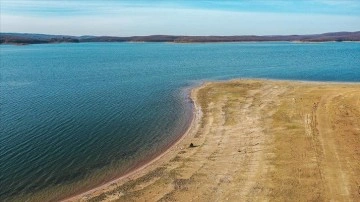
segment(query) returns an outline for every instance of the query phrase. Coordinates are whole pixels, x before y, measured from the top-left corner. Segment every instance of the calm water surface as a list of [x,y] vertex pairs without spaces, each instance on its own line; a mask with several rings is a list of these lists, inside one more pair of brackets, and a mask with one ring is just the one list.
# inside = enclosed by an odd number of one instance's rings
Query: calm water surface
[[1,67],[0,98],[1,109],[0,113],[0,201],[13,199],[30,198],[36,200],[49,195],[56,199],[65,195],[85,190],[122,174],[157,154],[177,139],[184,131],[188,125],[191,114],[191,107],[186,96],[186,89],[205,80],[218,80],[234,78],[265,78],[299,80],[360,82],[360,43],[318,43],[314,44],[288,43],[225,43],[203,44],[139,43],[84,43],[82,44],[62,44],[17,46],[0,45],[0,63]]

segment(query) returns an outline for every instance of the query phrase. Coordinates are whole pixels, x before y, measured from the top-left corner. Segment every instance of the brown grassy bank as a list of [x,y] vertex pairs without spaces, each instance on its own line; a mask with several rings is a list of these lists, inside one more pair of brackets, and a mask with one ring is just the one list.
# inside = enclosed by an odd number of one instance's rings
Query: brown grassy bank
[[[196,105],[196,117],[187,135],[166,153],[151,164],[128,177],[114,182],[106,187],[72,198],[73,201],[259,201],[267,200],[274,201],[360,201],[360,84],[313,83],[299,82],[252,80],[238,80],[234,81],[208,83],[192,91],[192,97]],[[195,147],[188,147],[192,142]]]

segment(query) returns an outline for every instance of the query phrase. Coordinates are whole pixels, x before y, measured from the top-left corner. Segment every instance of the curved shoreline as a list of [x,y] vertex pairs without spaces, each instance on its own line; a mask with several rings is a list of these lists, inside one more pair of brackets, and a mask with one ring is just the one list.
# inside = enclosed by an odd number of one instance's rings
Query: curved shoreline
[[[307,82],[255,79],[236,79],[238,80],[206,82],[191,89],[190,95],[193,105],[193,117],[189,127],[179,139],[160,155],[133,171],[108,183],[67,199],[66,201],[145,201],[223,201],[234,201],[293,200],[304,198],[323,201],[335,200],[340,201],[358,198],[358,183],[355,176],[359,176],[358,163],[360,156],[357,152],[360,141],[360,128],[357,127],[360,123],[358,106],[360,102],[359,84],[320,82]],[[344,159],[351,159],[346,166],[342,163]]]
[[185,132],[181,135],[172,143],[161,152],[153,158],[141,165],[141,164],[123,175],[101,185],[84,192],[70,196],[60,200],[60,201],[64,202],[79,201],[83,201],[101,194],[101,193],[110,191],[114,189],[129,180],[138,178],[150,172],[168,160],[174,157],[174,154],[170,154],[178,149],[178,145],[197,127],[197,124],[201,118],[202,115],[200,107],[196,102],[196,93],[199,89],[204,87],[206,84],[201,84],[189,88],[188,96],[184,99],[189,99],[191,103],[191,120]]

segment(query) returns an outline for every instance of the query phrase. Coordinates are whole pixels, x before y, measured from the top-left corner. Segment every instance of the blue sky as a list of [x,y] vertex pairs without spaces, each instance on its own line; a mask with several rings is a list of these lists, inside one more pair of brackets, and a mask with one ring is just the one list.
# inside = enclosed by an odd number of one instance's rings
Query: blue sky
[[184,35],[254,35],[295,34],[308,34],[338,31],[360,31],[360,0],[247,0],[225,0],[221,1],[209,0],[184,0],[172,1],[158,0],[136,1],[94,0],[54,0],[50,1],[40,0],[0,0],[0,32],[18,32],[77,35],[101,35],[124,36],[161,34]]

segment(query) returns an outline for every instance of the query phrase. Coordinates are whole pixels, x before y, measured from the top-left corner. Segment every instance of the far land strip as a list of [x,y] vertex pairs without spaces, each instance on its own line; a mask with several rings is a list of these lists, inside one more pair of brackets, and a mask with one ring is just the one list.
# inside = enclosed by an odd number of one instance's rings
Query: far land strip
[[195,104],[195,117],[190,128],[183,138],[160,157],[144,167],[127,176],[96,189],[69,199],[67,201],[269,201],[360,201],[360,85],[356,84],[254,80],[235,80],[224,82],[210,82],[192,90],[191,96]]
[[35,44],[58,43],[73,43],[106,42],[159,42],[182,43],[202,43],[225,42],[272,42],[277,41],[300,42],[327,42],[360,41],[360,30],[355,32],[332,32],[320,34],[300,35],[267,35],[263,36],[251,35],[223,36],[188,36],[166,35],[135,36],[124,37],[110,36],[80,36],[58,35],[37,34],[25,33],[0,33],[0,44],[15,44],[20,45]]

